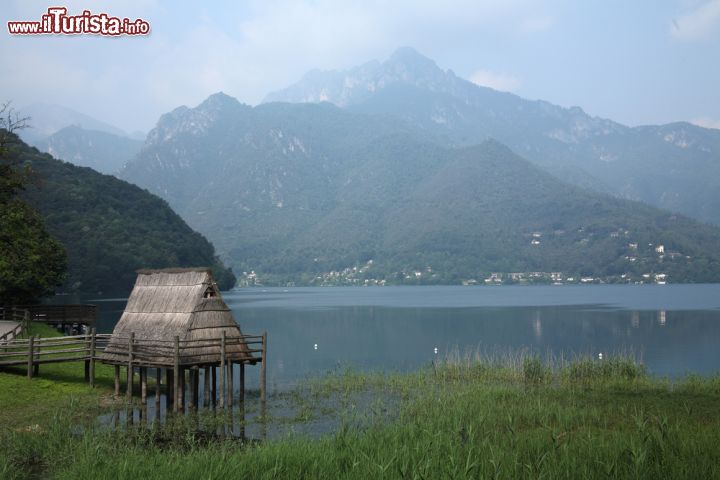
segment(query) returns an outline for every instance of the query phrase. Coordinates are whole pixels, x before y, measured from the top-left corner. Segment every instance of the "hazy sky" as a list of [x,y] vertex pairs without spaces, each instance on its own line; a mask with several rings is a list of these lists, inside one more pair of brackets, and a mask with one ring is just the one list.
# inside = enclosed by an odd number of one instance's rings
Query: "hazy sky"
[[[542,2],[534,0],[356,1],[163,1],[159,0],[69,1],[4,0],[1,7],[3,32],[0,36],[0,100],[12,100],[17,108],[40,101],[68,106],[129,131],[151,129],[160,115],[180,105],[194,106],[213,93],[221,90],[248,104],[258,104],[266,93],[292,84],[311,68],[342,69],[373,59],[385,60],[398,46],[411,46],[461,77],[532,99],[542,99],[565,106],[579,105],[589,113],[632,125],[686,120],[720,128],[720,0],[575,0]],[[114,16],[147,19],[153,32],[147,37],[41,36],[10,36],[5,22],[17,20],[38,20],[47,8],[61,3],[74,15],[85,9]]]

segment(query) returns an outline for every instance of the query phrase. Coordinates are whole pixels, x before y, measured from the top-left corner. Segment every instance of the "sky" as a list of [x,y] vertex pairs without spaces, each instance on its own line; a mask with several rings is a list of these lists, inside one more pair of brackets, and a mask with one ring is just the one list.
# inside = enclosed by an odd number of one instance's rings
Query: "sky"
[[[222,91],[251,106],[260,103],[267,92],[287,87],[311,69],[346,69],[373,59],[384,60],[401,45],[412,47],[463,78],[530,99],[542,99],[563,106],[579,106],[592,115],[608,118],[630,126],[685,121],[720,129],[720,0],[492,0],[396,1],[286,0],[168,1],[158,0],[70,1],[4,0],[0,8],[3,30],[0,34],[0,99],[20,108],[37,102],[67,106],[128,131],[149,131],[161,115],[181,105],[195,106],[212,93]],[[17,36],[8,34],[7,21],[38,20],[49,6],[65,5],[72,15],[86,10],[118,17],[142,18],[151,24],[150,35],[134,37],[66,36],[57,35]]]

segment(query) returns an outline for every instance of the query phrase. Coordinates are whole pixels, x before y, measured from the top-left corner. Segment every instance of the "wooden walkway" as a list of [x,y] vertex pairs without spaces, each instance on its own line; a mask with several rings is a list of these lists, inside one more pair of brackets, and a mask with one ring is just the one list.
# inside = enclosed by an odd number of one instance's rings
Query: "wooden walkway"
[[80,324],[90,327],[95,325],[97,316],[97,306],[92,304],[65,304],[61,305],[38,305],[16,306],[15,310],[29,311],[30,321],[52,325],[65,325]]
[[[40,365],[45,364],[83,361],[85,365],[85,380],[93,387],[95,380],[95,362],[100,361],[114,365],[115,396],[121,395],[121,381],[120,368],[125,366],[126,394],[129,401],[132,397],[134,375],[139,372],[141,391],[141,403],[146,405],[149,370],[155,371],[155,403],[160,401],[160,388],[165,387],[169,403],[173,405],[173,412],[198,409],[200,371],[203,371],[205,407],[212,398],[212,404],[224,408],[233,406],[233,392],[234,366],[239,366],[240,400],[244,400],[245,382],[245,366],[260,363],[260,398],[264,404],[266,397],[266,371],[267,335],[244,335],[240,338],[226,339],[224,332],[220,337],[198,340],[180,340],[177,336],[171,341],[160,339],[136,339],[133,332],[125,339],[120,350],[127,360],[109,362],[103,359],[103,352],[108,348],[112,334],[98,334],[93,327],[88,334],[75,336],[45,337],[33,337],[11,340],[0,343],[0,368],[26,366],[28,379],[38,375]],[[218,347],[218,355],[202,355],[202,362],[191,352],[209,347]],[[232,354],[225,349],[232,344],[245,346],[244,352]],[[165,381],[161,381],[163,368],[165,372]],[[117,354],[118,347],[113,348]]]
[[9,367],[26,366],[28,379],[39,374],[39,365],[44,364],[85,361],[85,380],[94,386],[94,365],[99,355],[107,343],[110,335],[98,335],[93,328],[89,334],[77,336],[65,336],[41,338],[32,336],[28,338],[14,339],[0,344],[0,368]]
[[21,329],[21,323],[19,322],[7,320],[0,320],[0,342],[9,340],[13,340],[17,335],[18,330]]
[[31,322],[42,323],[64,328],[67,334],[71,332],[77,333],[81,332],[80,326],[90,327],[95,325],[97,314],[97,309],[96,305],[80,304],[72,304],[68,305],[38,305],[5,307],[0,305],[0,345],[26,335]]
[[30,321],[30,314],[28,310],[14,307],[4,308],[6,307],[0,307],[0,344],[13,340],[22,335],[26,332]]

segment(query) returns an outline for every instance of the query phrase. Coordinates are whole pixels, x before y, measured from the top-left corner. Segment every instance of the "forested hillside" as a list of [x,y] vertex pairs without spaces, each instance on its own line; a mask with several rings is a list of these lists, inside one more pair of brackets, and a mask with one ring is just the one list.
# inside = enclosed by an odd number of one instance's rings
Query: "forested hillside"
[[89,168],[79,167],[57,160],[26,145],[15,137],[11,153],[20,164],[31,168],[31,183],[22,196],[41,213],[50,234],[64,244],[68,257],[68,274],[63,290],[92,293],[128,293],[135,280],[135,269],[144,268],[211,266],[222,288],[231,288],[234,283],[234,275],[216,258],[213,246],[201,235],[193,230],[161,199],[135,186],[111,176],[101,174]]

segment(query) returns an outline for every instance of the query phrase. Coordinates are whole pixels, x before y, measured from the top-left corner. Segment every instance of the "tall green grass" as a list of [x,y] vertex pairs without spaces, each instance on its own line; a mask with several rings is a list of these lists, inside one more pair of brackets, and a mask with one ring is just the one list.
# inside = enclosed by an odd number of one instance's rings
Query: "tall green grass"
[[693,377],[674,383],[649,377],[643,367],[628,357],[549,362],[526,353],[504,363],[498,358],[479,361],[444,361],[420,372],[388,375],[341,372],[314,381],[296,394],[310,404],[321,398],[351,398],[355,394],[382,396],[392,395],[400,399],[394,421],[368,411],[364,423],[342,418],[336,432],[314,439],[293,435],[265,442],[247,442],[209,438],[194,428],[195,422],[190,416],[162,431],[142,428],[116,432],[86,424],[81,432],[71,414],[60,415],[38,430],[5,430],[0,440],[0,477],[5,478],[42,478],[79,479],[116,478],[120,479],[301,478],[355,479],[518,478],[720,478],[720,377],[707,378]]

